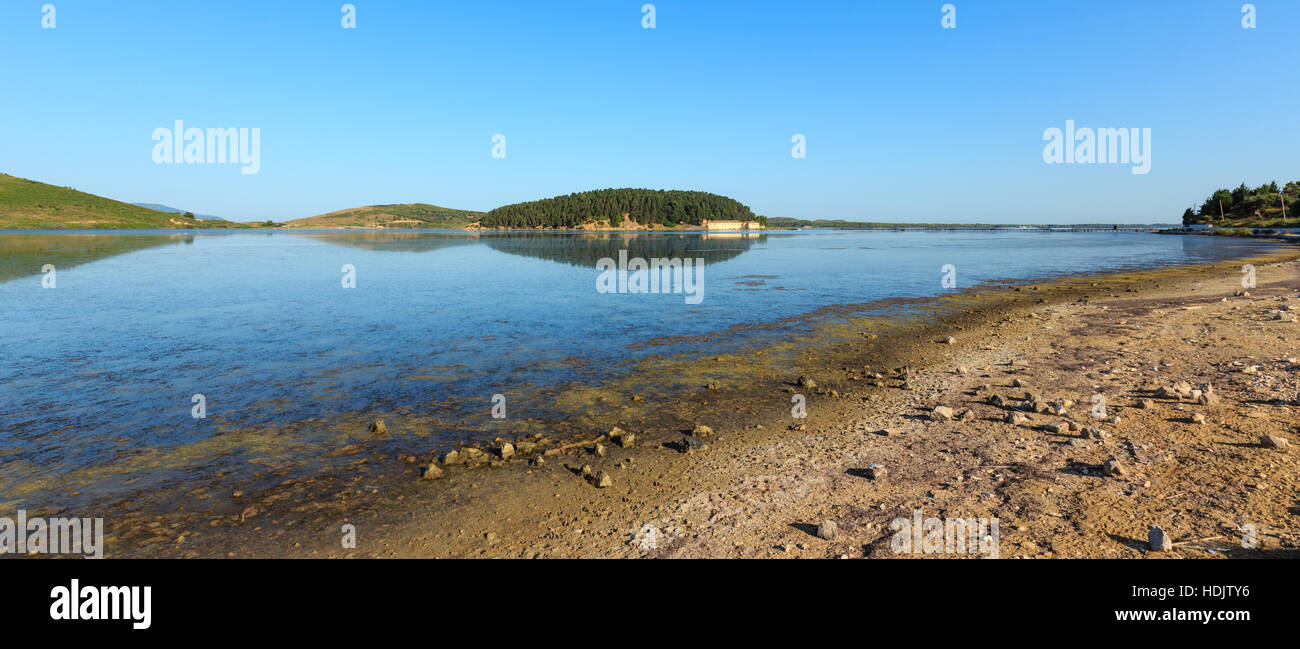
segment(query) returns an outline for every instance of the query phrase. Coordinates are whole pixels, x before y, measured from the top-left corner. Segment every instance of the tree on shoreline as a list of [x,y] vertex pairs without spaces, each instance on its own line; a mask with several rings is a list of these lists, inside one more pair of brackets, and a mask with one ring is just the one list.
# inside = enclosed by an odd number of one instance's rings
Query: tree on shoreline
[[[1300,205],[1300,183],[1291,180],[1281,189],[1275,180],[1252,189],[1243,182],[1235,189],[1217,189],[1195,210],[1190,208],[1184,211],[1182,221],[1184,225],[1203,224],[1246,226],[1271,226],[1282,227],[1297,219],[1296,213]],[[1287,220],[1283,223],[1283,202]]]

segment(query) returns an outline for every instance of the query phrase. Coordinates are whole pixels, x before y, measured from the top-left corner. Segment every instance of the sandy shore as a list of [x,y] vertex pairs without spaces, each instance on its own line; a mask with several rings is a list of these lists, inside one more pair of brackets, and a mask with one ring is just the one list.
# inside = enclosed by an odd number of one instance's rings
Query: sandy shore
[[[509,557],[893,557],[891,521],[914,516],[998,520],[1001,557],[1227,557],[1296,556],[1299,539],[1296,462],[1300,327],[1289,314],[1300,311],[1300,262],[1291,251],[1237,262],[1057,280],[1019,287],[991,286],[904,306],[920,314],[899,322],[849,316],[789,343],[705,360],[655,359],[625,383],[564,393],[590,415],[574,427],[592,443],[568,445],[544,435],[532,451],[533,434],[504,439],[530,451],[474,467],[440,464],[442,478],[419,479],[437,451],[416,457],[358,451],[348,474],[296,480],[260,492],[240,493],[163,515],[121,511],[110,517],[109,556]],[[1210,404],[1157,392],[1179,383],[1214,386]],[[1157,524],[1173,539],[1172,551],[1148,551],[1148,528]],[[662,399],[647,388],[669,378],[697,388]],[[1024,412],[1026,395],[1045,403],[1072,401],[1064,413]],[[629,449],[599,435],[616,425],[638,435]],[[683,452],[682,439],[698,423],[713,431],[695,436],[706,448]],[[1257,287],[1240,296],[1243,263],[1255,264]],[[966,421],[934,420],[936,405],[969,412]],[[807,401],[807,419],[791,417],[792,398],[800,393]],[[583,465],[610,478],[604,489],[580,475]],[[1266,433],[1292,442],[1283,451],[1259,444]],[[816,528],[827,520],[837,524],[833,540],[819,538]],[[1093,417],[1093,394],[1105,398],[1105,417]],[[344,547],[345,525],[355,526],[355,547]],[[1102,466],[1113,457],[1124,475],[1108,475]],[[870,478],[871,464],[888,470],[887,477]],[[1025,423],[1005,421],[1011,412],[1023,412]],[[1103,439],[1080,433],[1082,427],[1103,431]]]

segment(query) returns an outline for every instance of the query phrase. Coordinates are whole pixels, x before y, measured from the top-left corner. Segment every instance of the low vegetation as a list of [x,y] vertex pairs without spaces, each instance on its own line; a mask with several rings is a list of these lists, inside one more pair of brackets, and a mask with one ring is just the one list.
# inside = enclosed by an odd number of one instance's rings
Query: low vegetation
[[225,221],[195,219],[192,215],[163,212],[79,191],[0,173],[0,229],[132,229],[175,228],[194,229],[244,227]]
[[389,228],[464,228],[481,218],[482,212],[455,209],[420,203],[407,204],[377,205],[347,209],[311,217],[288,221],[285,225],[291,227],[336,228],[376,227]]

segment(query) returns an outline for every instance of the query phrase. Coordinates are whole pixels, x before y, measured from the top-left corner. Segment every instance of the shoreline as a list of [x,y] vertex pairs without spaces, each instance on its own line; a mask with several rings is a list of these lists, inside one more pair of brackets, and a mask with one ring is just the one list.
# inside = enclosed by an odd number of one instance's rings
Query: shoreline
[[[563,386],[556,395],[582,416],[566,427],[575,434],[539,454],[545,464],[538,467],[522,452],[492,468],[443,467],[444,477],[430,481],[418,479],[434,453],[403,457],[357,451],[355,463],[338,476],[287,481],[278,487],[201,504],[164,519],[151,511],[118,511],[108,518],[114,556],[862,556],[877,541],[858,533],[866,524],[842,518],[840,529],[857,537],[858,549],[814,537],[806,527],[819,521],[811,514],[762,531],[729,528],[751,526],[802,501],[807,509],[829,506],[815,494],[863,491],[886,505],[876,483],[843,472],[826,474],[824,462],[862,456],[884,443],[926,449],[925,457],[954,452],[943,443],[949,431],[930,433],[925,414],[940,399],[977,412],[980,420],[960,426],[1009,429],[950,383],[988,382],[1004,395],[1009,375],[1034,376],[1036,366],[1002,365],[1032,355],[1024,346],[1043,343],[1032,331],[1046,312],[1124,305],[1152,292],[1185,301],[1201,294],[1193,286],[1215,276],[1223,287],[1239,280],[1242,262],[1295,276],[1298,251],[1288,251],[1217,263],[1039,281],[1009,288],[986,286],[916,302],[917,313],[896,322],[869,316],[823,325],[801,339],[706,359],[650,358],[628,377],[597,386]],[[911,476],[933,474],[932,462],[894,458],[893,496],[935,506],[934,496],[919,496]],[[686,454],[676,448],[696,423],[717,431],[699,438],[711,448]],[[637,434],[636,446],[626,450],[597,434],[617,426]],[[599,490],[578,475],[583,464],[611,475],[613,485]],[[660,531],[658,548],[643,552],[635,536],[648,523]],[[340,548],[339,529],[345,523],[356,524],[361,541],[355,549]],[[808,420],[796,423],[789,415],[793,393],[807,396]],[[892,367],[915,365],[912,389],[902,390]],[[928,478],[923,492],[948,491],[953,483]],[[749,551],[717,545],[725,530]],[[814,377],[819,386],[810,390],[794,385],[800,374]],[[1260,287],[1276,292],[1282,289],[1260,270]],[[885,438],[870,431],[897,426],[904,434]],[[1063,548],[1053,556],[1108,556]],[[650,387],[676,381],[688,389],[652,391]],[[1001,446],[993,442],[967,452],[986,455]],[[940,334],[956,336],[955,346],[932,343]],[[1110,328],[1104,310],[1087,316]],[[1001,343],[1011,331],[1030,340]],[[952,374],[958,361],[967,367],[967,375]],[[1042,431],[1012,429],[1041,439]],[[1088,394],[1073,394],[1072,400],[1086,404]],[[596,442],[604,446],[605,456],[593,454]],[[890,449],[885,457],[917,451]],[[1127,414],[1129,397],[1116,397]]]

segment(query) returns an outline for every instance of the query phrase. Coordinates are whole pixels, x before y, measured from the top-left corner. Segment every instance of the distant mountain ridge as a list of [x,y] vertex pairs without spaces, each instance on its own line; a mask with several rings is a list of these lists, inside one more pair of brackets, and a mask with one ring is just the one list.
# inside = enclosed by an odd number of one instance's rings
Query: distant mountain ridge
[[[183,214],[189,211],[161,204],[149,203],[133,203],[134,205],[157,211],[168,213]],[[201,220],[229,220],[222,217],[211,215],[195,214],[194,217]]]

